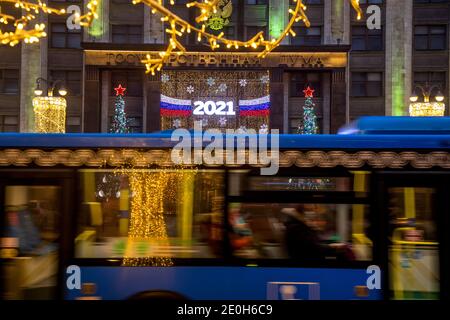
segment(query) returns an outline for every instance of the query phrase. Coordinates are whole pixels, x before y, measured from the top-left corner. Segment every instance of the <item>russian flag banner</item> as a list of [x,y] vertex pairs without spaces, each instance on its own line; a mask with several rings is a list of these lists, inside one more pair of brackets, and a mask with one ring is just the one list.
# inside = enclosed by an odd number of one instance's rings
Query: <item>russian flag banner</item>
[[160,110],[161,116],[178,117],[188,117],[192,115],[192,104],[191,100],[184,100],[168,97],[164,95],[161,95]]
[[239,103],[240,116],[251,116],[255,117],[262,116],[268,116],[270,112],[270,95],[264,97],[256,99],[248,100],[240,100]]

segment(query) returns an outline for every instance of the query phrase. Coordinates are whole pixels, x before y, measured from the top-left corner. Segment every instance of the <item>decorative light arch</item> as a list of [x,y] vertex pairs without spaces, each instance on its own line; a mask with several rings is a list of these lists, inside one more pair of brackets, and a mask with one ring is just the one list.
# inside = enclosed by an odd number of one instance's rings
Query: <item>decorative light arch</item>
[[[159,13],[162,17],[161,20],[168,23],[169,27],[165,31],[170,37],[168,46],[166,50],[161,52],[156,56],[149,54],[142,61],[146,66],[147,73],[154,75],[156,71],[160,71],[169,58],[172,53],[181,54],[186,53],[186,48],[182,45],[178,39],[188,33],[196,33],[198,42],[206,40],[213,51],[223,45],[229,49],[232,48],[238,49],[241,47],[252,48],[259,51],[258,57],[264,58],[277,47],[289,35],[295,37],[296,35],[293,29],[294,24],[300,21],[304,23],[306,27],[310,27],[310,23],[305,12],[307,8],[302,0],[293,0],[296,4],[294,9],[289,9],[289,13],[291,17],[288,23],[279,37],[269,40],[265,39],[262,31],[247,41],[241,41],[225,38],[223,32],[218,35],[215,35],[206,31],[206,22],[212,14],[216,13],[220,0],[204,0],[203,2],[195,1],[186,4],[187,8],[196,7],[201,13],[194,19],[202,26],[198,27],[192,25],[188,22],[175,14],[163,4],[163,0],[133,0],[133,4],[143,3],[151,8],[153,14]],[[362,18],[362,11],[359,5],[359,0],[350,0],[353,7],[356,11],[358,20]],[[170,0],[170,5],[174,5],[176,1]]]
[[[39,38],[46,37],[45,24],[41,23],[35,23],[34,28],[28,26],[37,21],[38,15],[42,13],[50,15],[62,15],[66,14],[66,10],[49,7],[41,0],[34,1],[8,0],[0,0],[0,3],[12,3],[19,13],[20,18],[7,14],[1,12],[1,5],[0,8],[0,25],[11,25],[15,28],[14,32],[5,32],[1,26],[0,29],[0,43],[4,45],[9,44],[10,46],[14,46],[21,42],[29,43],[38,42]],[[98,18],[97,12],[98,0],[90,0],[87,5],[87,13],[78,18],[81,26],[90,26],[93,20]]]

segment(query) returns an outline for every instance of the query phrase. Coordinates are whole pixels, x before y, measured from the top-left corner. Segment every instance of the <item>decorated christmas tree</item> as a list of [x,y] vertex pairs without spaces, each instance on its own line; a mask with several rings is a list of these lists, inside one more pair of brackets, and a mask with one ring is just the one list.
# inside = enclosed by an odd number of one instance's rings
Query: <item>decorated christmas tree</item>
[[318,134],[317,117],[315,111],[315,105],[313,102],[313,95],[315,90],[311,89],[308,85],[307,89],[303,90],[306,99],[305,104],[303,107],[303,119],[298,129],[298,133],[307,135]]
[[115,107],[114,115],[111,127],[111,133],[128,133],[129,131],[128,124],[128,120],[125,111],[125,102],[123,98],[126,89],[120,83],[119,86],[113,90],[117,91],[116,92],[116,96]]

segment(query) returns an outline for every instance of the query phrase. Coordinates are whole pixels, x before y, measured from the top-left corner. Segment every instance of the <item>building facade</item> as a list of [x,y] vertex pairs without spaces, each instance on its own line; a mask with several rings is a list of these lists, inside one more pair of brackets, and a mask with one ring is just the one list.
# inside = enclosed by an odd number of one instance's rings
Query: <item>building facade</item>
[[[202,119],[209,126],[259,128],[265,125],[285,133],[296,133],[301,121],[305,87],[309,86],[315,90],[314,97],[320,133],[334,133],[343,125],[356,118],[366,115],[407,115],[410,95],[416,84],[437,84],[446,97],[446,104],[450,95],[449,82],[449,34],[450,4],[448,0],[360,0],[364,13],[370,5],[377,5],[381,10],[381,29],[369,30],[365,19],[358,21],[348,0],[306,0],[311,27],[306,29],[300,24],[294,29],[298,36],[286,38],[278,49],[265,59],[259,59],[250,51],[228,52],[211,52],[209,47],[198,43],[193,33],[182,39],[189,53],[172,57],[162,71],[154,76],[145,73],[145,67],[141,62],[147,53],[156,53],[164,49],[166,37],[161,19],[142,4],[134,5],[128,0],[101,0],[99,10],[99,17],[89,29],[70,29],[66,16],[46,16],[41,19],[47,26],[48,37],[35,44],[0,48],[0,131],[32,132],[34,128],[32,101],[37,77],[63,80],[68,88],[66,132],[108,132],[114,112],[115,87],[120,84],[127,89],[125,96],[126,108],[132,132],[153,132],[178,127],[191,127],[193,120]],[[247,40],[261,30],[269,37],[276,37],[284,28],[289,19],[288,8],[294,4],[288,0],[232,0],[233,10],[228,23],[222,30],[229,39]],[[223,117],[217,112],[190,113],[189,116],[161,112],[168,105],[191,105],[192,111],[198,101],[204,103],[209,101],[231,103],[230,112]],[[171,11],[195,25],[196,10],[186,8],[187,0],[175,1]],[[83,6],[83,2],[74,0],[49,0],[49,6],[60,7]],[[257,114],[242,112],[266,104],[270,107],[270,112]],[[2,5],[4,13],[9,10]]]

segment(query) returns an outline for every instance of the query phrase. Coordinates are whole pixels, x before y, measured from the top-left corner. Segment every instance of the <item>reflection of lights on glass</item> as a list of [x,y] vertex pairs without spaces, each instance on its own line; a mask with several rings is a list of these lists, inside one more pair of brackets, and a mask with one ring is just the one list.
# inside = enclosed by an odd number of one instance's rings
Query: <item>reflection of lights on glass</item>
[[103,176],[102,182],[105,183],[107,182],[106,176]]
[[119,190],[117,193],[116,191],[116,198],[120,198],[121,193],[120,192]]
[[102,191],[104,190],[100,190],[98,193],[99,196],[103,198],[105,195],[106,194]]

